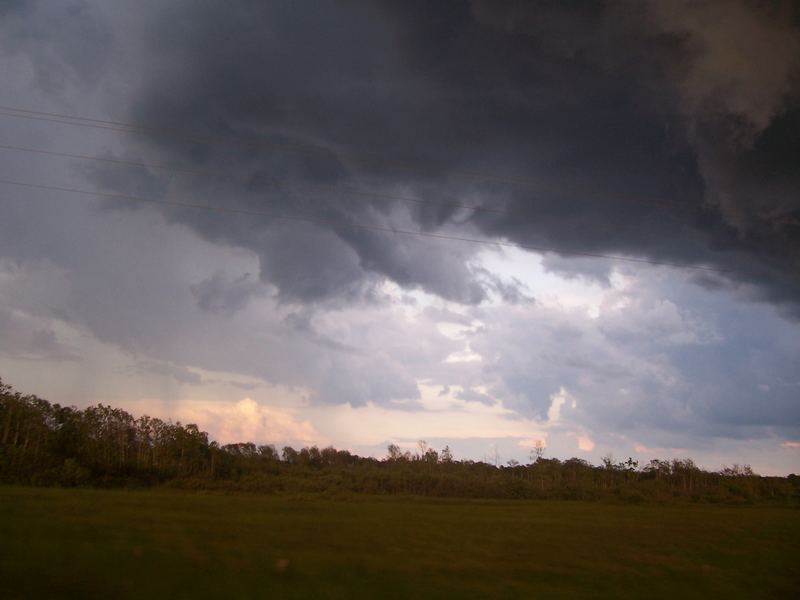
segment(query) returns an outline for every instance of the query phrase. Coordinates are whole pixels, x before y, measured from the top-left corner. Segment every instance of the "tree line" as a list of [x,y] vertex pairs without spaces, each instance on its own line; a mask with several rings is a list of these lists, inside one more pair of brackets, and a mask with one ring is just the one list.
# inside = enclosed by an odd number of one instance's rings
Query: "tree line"
[[642,466],[631,458],[618,463],[608,456],[597,466],[577,457],[564,460],[544,457],[544,447],[538,446],[531,454],[529,465],[510,460],[505,466],[470,460],[455,460],[448,446],[439,452],[422,441],[414,452],[390,444],[385,459],[363,457],[330,447],[281,448],[249,442],[219,445],[195,425],[166,421],[144,415],[137,418],[121,409],[100,404],[83,409],[51,403],[34,395],[22,395],[0,380],[0,482],[30,485],[85,486],[169,486],[198,489],[227,489],[274,492],[405,494],[445,497],[555,499],[615,499],[627,502],[682,500],[713,502],[800,502],[800,476],[766,477],[754,474],[750,467],[737,465],[714,472],[702,469],[689,459],[653,460]]

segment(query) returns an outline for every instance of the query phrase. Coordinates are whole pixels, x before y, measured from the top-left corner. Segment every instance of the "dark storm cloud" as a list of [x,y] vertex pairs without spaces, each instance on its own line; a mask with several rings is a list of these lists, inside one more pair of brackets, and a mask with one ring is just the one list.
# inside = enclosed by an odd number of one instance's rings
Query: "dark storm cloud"
[[[708,264],[731,270],[728,277],[757,285],[754,296],[784,304],[796,315],[799,295],[800,185],[796,172],[800,126],[800,11],[790,3],[711,2],[697,3],[467,1],[315,3],[313,10],[299,3],[236,1],[226,3],[177,1],[143,4],[145,31],[124,32],[144,54],[123,64],[139,67],[123,88],[128,119],[164,131],[143,143],[131,142],[128,155],[204,169],[208,175],[132,172],[106,166],[86,172],[101,187],[159,197],[174,194],[217,204],[315,216],[319,225],[290,227],[268,218],[228,218],[182,209],[168,214],[214,241],[250,248],[261,258],[261,275],[286,301],[368,296],[379,276],[465,303],[481,302],[492,287],[468,263],[476,247],[366,231],[357,224],[470,232],[569,251],[631,254],[656,260]],[[90,90],[108,69],[112,41],[124,42],[119,20],[114,31],[101,11],[74,0],[55,9],[38,2],[3,2],[5,52],[30,55],[41,88],[50,90],[68,78]],[[458,209],[456,203],[491,207],[492,211]],[[557,260],[559,273],[581,272]],[[425,202],[411,203],[393,199],[400,196]]]
[[114,41],[111,29],[98,10],[85,0],[66,0],[55,3],[32,0],[2,0],[0,4],[0,16],[3,34],[0,38],[0,50],[5,54],[26,55],[31,62],[38,86],[49,93],[61,90],[69,83],[76,83],[82,86],[93,87],[99,82],[110,56],[109,50]]
[[226,314],[231,314],[245,307],[252,297],[263,293],[261,286],[254,281],[250,273],[246,273],[236,278],[230,278],[224,273],[218,272],[189,288],[201,309],[212,312]]
[[[504,213],[477,211],[467,220],[488,236],[576,251],[625,253],[660,260],[709,264],[733,270],[729,276],[759,285],[761,298],[798,306],[798,181],[792,167],[798,154],[798,11],[789,4],[712,3],[412,2],[315,3],[313,11],[296,3],[235,1],[231,2],[174,2],[153,15],[147,40],[155,59],[136,94],[131,117],[138,122],[214,138],[206,145],[174,136],[156,137],[139,151],[225,172],[248,187],[226,190],[200,175],[173,188],[226,205],[309,212],[320,216],[330,235],[315,235],[313,226],[275,227],[266,219],[241,222],[186,211],[172,215],[210,238],[251,248],[261,257],[262,278],[276,285],[286,299],[313,301],[333,295],[354,295],[377,274],[463,302],[480,302],[487,286],[465,264],[475,249],[442,243],[421,253],[419,240],[362,231],[352,224],[407,224],[429,230],[452,226],[461,210],[446,203],[454,200],[504,209]],[[384,197],[391,192],[443,204],[411,206]],[[375,196],[352,194],[353,185],[373,191]]]

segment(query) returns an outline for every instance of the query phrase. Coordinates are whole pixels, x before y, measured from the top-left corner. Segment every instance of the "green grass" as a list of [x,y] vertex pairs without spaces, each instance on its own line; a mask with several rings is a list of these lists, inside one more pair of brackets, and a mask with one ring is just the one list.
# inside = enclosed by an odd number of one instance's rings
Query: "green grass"
[[0,487],[0,598],[602,598],[746,598],[797,597],[800,592],[800,510],[756,506],[658,505],[628,506],[594,503],[401,499],[359,496],[350,500],[156,491],[62,490]]

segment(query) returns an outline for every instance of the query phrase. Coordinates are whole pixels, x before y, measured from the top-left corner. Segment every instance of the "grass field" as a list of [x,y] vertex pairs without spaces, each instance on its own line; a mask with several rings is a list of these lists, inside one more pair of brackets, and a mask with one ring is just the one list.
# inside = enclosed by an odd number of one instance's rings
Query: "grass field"
[[632,506],[572,502],[466,501],[356,497],[352,500],[144,491],[65,490],[0,487],[0,595],[4,598],[588,598],[741,598],[800,597],[800,509],[690,505]]

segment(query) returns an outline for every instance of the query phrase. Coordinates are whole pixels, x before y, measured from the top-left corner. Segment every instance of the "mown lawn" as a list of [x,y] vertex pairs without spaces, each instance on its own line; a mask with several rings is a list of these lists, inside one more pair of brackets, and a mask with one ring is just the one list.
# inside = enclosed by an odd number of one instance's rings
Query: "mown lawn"
[[625,506],[595,503],[401,499],[358,496],[350,500],[156,491],[62,490],[0,487],[0,598],[642,598],[800,598],[800,509],[753,506],[666,505]]

